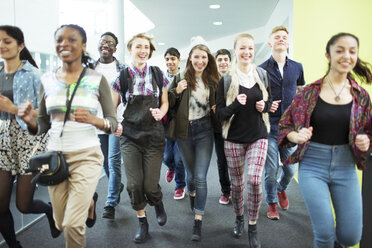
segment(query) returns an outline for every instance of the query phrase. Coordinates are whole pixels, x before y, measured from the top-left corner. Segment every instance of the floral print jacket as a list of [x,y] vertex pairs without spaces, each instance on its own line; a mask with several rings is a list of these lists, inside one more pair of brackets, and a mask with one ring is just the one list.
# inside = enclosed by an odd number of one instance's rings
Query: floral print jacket
[[[297,145],[289,141],[286,137],[291,131],[297,131],[304,127],[308,128],[310,125],[310,121],[312,113],[316,105],[320,93],[321,85],[324,79],[320,79],[298,91],[293,101],[283,115],[279,123],[278,144],[281,147],[291,147]],[[369,95],[365,89],[360,86],[353,80],[349,77],[350,85],[351,83],[352,105],[349,129],[349,143],[356,160],[358,169],[364,170],[366,167],[366,152],[363,152],[356,147],[355,143],[356,135],[359,134],[367,134],[371,141],[372,137],[371,116],[371,103]],[[302,144],[298,144],[298,148],[290,157],[282,160],[283,164],[292,164],[301,161],[309,145],[309,141]]]

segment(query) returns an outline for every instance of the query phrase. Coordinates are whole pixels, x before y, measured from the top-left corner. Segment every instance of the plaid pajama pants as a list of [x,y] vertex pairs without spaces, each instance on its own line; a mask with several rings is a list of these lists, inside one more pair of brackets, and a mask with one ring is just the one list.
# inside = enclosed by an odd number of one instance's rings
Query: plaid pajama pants
[[246,159],[248,164],[247,169],[247,196],[248,220],[254,221],[258,219],[259,209],[263,197],[262,188],[262,176],[267,154],[268,144],[268,139],[260,139],[255,142],[250,144],[242,144],[225,141],[224,143],[224,147],[226,158],[231,179],[232,201],[234,207],[234,211],[237,216],[242,216],[244,213],[244,184],[243,180],[245,163]]

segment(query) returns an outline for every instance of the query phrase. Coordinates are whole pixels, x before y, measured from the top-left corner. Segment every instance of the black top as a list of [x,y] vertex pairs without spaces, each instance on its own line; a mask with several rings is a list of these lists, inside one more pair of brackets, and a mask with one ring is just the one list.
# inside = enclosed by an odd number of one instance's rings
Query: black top
[[349,130],[350,117],[351,113],[352,101],[350,103],[343,105],[338,105],[330,104],[326,102],[319,97],[315,108],[311,116],[310,124],[313,128],[313,134],[311,140],[318,143],[329,145],[339,145],[348,144],[349,142],[348,138]]
[[[218,95],[217,99],[217,105],[218,111],[217,115],[220,120],[228,120],[233,113],[234,116],[230,126],[226,140],[236,143],[252,143],[260,139],[267,138],[268,136],[267,129],[264,122],[262,118],[262,113],[258,112],[256,108],[256,102],[262,100],[263,96],[258,84],[256,83],[253,87],[249,89],[239,85],[239,94],[243,93],[247,95],[247,100],[246,105],[242,105],[236,100],[230,105],[225,108],[226,104],[224,97],[223,87],[219,87]],[[266,105],[264,110],[267,111]]]
[[[13,102],[13,80],[16,72],[7,74],[4,69],[0,71],[0,94],[7,97]],[[15,119],[15,115],[11,114],[6,112],[0,111],[0,119],[3,120],[8,120]]]

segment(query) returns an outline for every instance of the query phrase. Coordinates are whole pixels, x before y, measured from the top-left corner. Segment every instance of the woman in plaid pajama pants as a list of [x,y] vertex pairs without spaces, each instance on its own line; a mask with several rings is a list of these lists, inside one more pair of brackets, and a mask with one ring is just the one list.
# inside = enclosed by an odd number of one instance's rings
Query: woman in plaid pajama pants
[[[248,34],[240,34],[235,38],[233,51],[235,56],[232,68],[228,75],[222,78],[219,84],[216,103],[217,107],[216,113],[219,120],[223,122],[223,126],[224,148],[231,180],[232,190],[232,201],[236,218],[234,229],[234,235],[237,239],[242,235],[244,228],[244,202],[243,200],[244,184],[243,180],[245,161],[248,160],[247,179],[247,188],[248,196],[247,201],[249,226],[248,227],[249,247],[260,247],[260,243],[257,236],[257,229],[256,224],[262,199],[262,175],[267,153],[268,145],[268,129],[269,131],[268,111],[275,111],[278,104],[272,102],[269,83],[266,72],[262,69],[257,67],[253,64],[254,52],[254,40],[252,36]],[[258,70],[267,76],[260,78]]]

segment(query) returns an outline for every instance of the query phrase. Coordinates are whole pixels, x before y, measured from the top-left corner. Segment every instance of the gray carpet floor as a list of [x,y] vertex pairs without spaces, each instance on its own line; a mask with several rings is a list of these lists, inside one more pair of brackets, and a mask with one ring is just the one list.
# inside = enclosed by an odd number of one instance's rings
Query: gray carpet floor
[[[136,214],[131,208],[128,195],[124,189],[121,197],[121,202],[116,208],[116,217],[114,221],[101,218],[107,192],[107,180],[104,176],[100,181],[97,190],[99,196],[97,204],[97,222],[92,229],[87,228],[86,236],[87,240],[87,247],[93,248],[148,247],[157,247],[161,248],[172,247],[227,247],[235,248],[248,246],[247,225],[246,221],[244,235],[239,239],[235,239],[232,234],[235,217],[232,205],[220,205],[218,201],[220,196],[220,189],[215,155],[213,155],[208,174],[208,196],[205,215],[203,221],[201,242],[194,242],[190,240],[192,231],[193,215],[190,209],[188,198],[175,201],[173,197],[175,182],[167,183],[165,179],[166,167],[162,167],[160,183],[164,197],[164,203],[168,216],[168,221],[166,225],[161,227],[156,223],[154,207],[147,206],[147,213],[150,226],[150,233],[152,238],[143,244],[136,244],[132,241],[138,224]],[[294,179],[289,186],[287,192],[290,202],[290,208],[286,211],[279,210],[281,220],[273,221],[266,218],[267,208],[265,201],[262,202],[258,224],[259,237],[263,248],[311,248],[313,238],[311,224],[297,183]],[[25,248],[42,247],[63,248],[64,244],[63,234],[55,240],[50,237],[47,219],[44,217],[19,234],[17,238]],[[126,185],[126,179],[124,174],[122,181]]]

